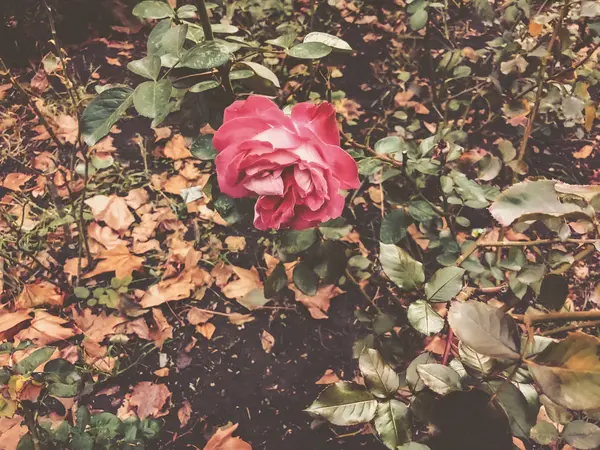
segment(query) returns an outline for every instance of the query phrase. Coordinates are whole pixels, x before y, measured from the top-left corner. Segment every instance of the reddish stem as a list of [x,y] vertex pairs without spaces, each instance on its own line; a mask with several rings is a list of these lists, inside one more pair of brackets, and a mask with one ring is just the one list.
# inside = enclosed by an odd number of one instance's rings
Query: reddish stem
[[450,355],[451,345],[454,335],[452,328],[449,328],[445,347],[443,355],[441,364],[446,366]]

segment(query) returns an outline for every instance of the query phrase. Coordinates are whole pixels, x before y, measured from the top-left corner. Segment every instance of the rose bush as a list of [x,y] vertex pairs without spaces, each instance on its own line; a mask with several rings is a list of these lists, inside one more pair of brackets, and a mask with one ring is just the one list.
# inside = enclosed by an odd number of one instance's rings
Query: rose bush
[[340,216],[344,206],[344,198],[339,189],[356,189],[359,185],[357,165],[353,158],[340,147],[340,138],[334,107],[326,102],[321,104],[301,103],[295,105],[288,116],[274,103],[266,97],[252,96],[243,101],[237,101],[225,110],[223,124],[214,136],[213,143],[217,151],[216,166],[219,186],[222,192],[234,198],[257,196],[254,224],[259,230],[284,228],[305,229]]

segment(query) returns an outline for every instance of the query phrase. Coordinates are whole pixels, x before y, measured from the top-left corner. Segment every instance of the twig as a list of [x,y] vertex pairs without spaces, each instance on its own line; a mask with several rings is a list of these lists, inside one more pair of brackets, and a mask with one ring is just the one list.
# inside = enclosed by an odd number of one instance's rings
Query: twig
[[522,322],[528,325],[532,325],[535,323],[551,321],[569,321],[592,320],[600,320],[600,311],[596,310],[592,311],[582,311],[560,312],[526,314],[513,314],[511,315],[514,319]]
[[578,329],[585,328],[600,326],[600,320],[590,321],[582,322],[577,324],[573,324],[560,327],[544,331],[539,334],[542,336],[548,336],[564,332],[571,331]]
[[546,74],[546,70],[549,62],[552,58],[552,50],[562,27],[563,21],[567,14],[570,4],[570,0],[565,0],[559,17],[558,22],[554,28],[546,53],[542,60],[538,73],[536,85],[537,85],[537,89],[535,101],[530,115],[527,124],[518,152],[518,161],[522,161],[525,155],[528,143],[542,98]]

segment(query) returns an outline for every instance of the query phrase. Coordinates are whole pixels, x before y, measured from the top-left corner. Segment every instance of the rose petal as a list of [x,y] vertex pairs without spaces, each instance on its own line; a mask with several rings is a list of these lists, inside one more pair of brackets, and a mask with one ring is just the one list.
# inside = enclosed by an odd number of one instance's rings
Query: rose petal
[[273,113],[284,117],[285,115],[273,101],[263,96],[251,96],[244,100],[236,101],[224,110],[224,124],[231,120],[239,118],[251,117],[259,117],[267,111],[269,111]]
[[297,104],[292,108],[291,117],[294,122],[310,129],[325,143],[338,146],[340,145],[340,138],[339,131],[336,119],[336,113],[332,104],[326,102],[316,105],[306,102]]

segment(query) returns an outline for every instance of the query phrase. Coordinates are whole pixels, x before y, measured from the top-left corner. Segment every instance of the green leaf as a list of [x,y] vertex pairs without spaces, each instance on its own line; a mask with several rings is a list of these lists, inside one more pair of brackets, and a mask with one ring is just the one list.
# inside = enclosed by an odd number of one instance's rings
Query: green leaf
[[22,360],[14,366],[14,371],[22,375],[26,375],[31,373],[38,367],[49,359],[55,351],[56,347],[44,347],[36,350],[28,356]]
[[530,437],[536,442],[542,445],[549,445],[558,438],[558,431],[554,425],[546,421],[542,420],[532,427],[530,431]]
[[297,35],[295,32],[291,32],[282,35],[274,39],[266,40],[265,43],[286,49],[288,49],[295,42]]
[[529,439],[531,429],[536,422],[537,412],[533,414],[522,392],[513,384],[504,380],[493,380],[482,384],[481,387],[492,396],[495,396],[495,401],[504,411],[508,417],[512,433],[519,438]]
[[382,398],[388,398],[394,395],[400,386],[400,379],[398,375],[391,366],[385,363],[380,353],[376,349],[366,348],[362,352],[359,358],[359,368],[365,379],[366,384],[371,393],[377,397]]
[[403,209],[394,209],[387,214],[382,221],[380,231],[380,240],[385,244],[395,244],[406,237],[408,226],[412,223],[412,219],[408,213]]
[[144,419],[139,422],[138,429],[144,438],[150,440],[155,439],[159,436],[160,430],[160,425],[159,421],[151,419]]
[[196,138],[193,142],[191,146],[190,151],[195,158],[202,160],[214,160],[217,154],[217,152],[212,143],[213,135],[201,135]]
[[90,415],[89,410],[87,406],[80,406],[77,410],[76,418],[76,422],[75,427],[80,431],[84,431],[89,424],[91,416]]
[[327,420],[334,425],[345,426],[360,424],[369,422],[374,418],[376,411],[378,402],[365,387],[357,384],[345,382],[338,382],[325,389],[306,411],[313,416],[320,417]]
[[32,436],[30,432],[28,432],[22,436],[18,443],[16,447],[16,450],[36,450],[37,446],[34,443],[33,437]]
[[453,302],[448,315],[448,322],[460,340],[477,352],[495,358],[516,360],[520,358],[520,342],[517,325],[512,318],[499,309],[476,301],[470,300],[466,302]]
[[121,425],[121,421],[118,417],[111,413],[103,412],[98,414],[94,414],[91,418],[90,423],[91,428],[89,433],[101,440],[109,441],[118,435]]
[[428,19],[428,14],[427,9],[423,8],[418,10],[410,16],[409,23],[410,27],[413,31],[417,31],[425,27],[427,23]]
[[555,189],[556,181],[548,180],[538,180],[518,183],[503,191],[495,200],[489,209],[491,214],[498,222],[504,226],[508,226],[517,220],[536,220],[547,216],[554,217],[570,216],[574,215],[579,216],[585,216],[582,208],[573,203],[561,202]]
[[419,355],[413,359],[407,368],[406,373],[406,380],[408,384],[412,391],[416,393],[421,391],[425,388],[425,384],[419,375],[417,371],[418,366],[424,364],[436,363],[435,357],[430,352],[426,352]]
[[161,66],[161,61],[159,57],[153,55],[149,55],[139,60],[135,60],[128,63],[127,68],[134,73],[141,76],[152,80],[156,80],[160,72]]
[[463,289],[463,278],[465,271],[463,268],[451,266],[437,270],[430,280],[425,285],[425,293],[428,300],[434,302],[446,302],[451,300]]
[[153,29],[150,33],[148,37],[147,44],[147,53],[150,55],[154,55],[159,57],[167,53],[163,48],[162,43],[163,38],[167,32],[171,29],[171,19],[166,19],[159,22]]
[[429,203],[423,200],[417,200],[409,202],[409,212],[412,217],[419,222],[423,222],[434,219],[438,217],[438,215],[433,209]]
[[402,151],[402,147],[403,141],[400,137],[396,136],[388,136],[376,142],[374,148],[375,152],[379,154],[383,154],[398,153]]
[[443,329],[445,322],[443,318],[436,313],[429,303],[423,300],[418,300],[418,301],[411,303],[408,308],[407,315],[409,322],[414,329],[425,335],[429,336],[438,333]]
[[133,102],[138,113],[145,117],[152,118],[157,118],[166,105],[167,105],[171,95],[172,85],[169,80],[162,80],[157,82],[151,81],[144,82],[137,86],[133,96]]
[[329,46],[319,42],[309,42],[307,43],[303,43],[296,45],[287,51],[288,55],[295,58],[300,59],[312,60],[316,59],[320,59],[328,55],[332,52],[332,48]]
[[228,24],[219,23],[211,24],[213,32],[217,34],[234,34],[238,32],[239,28],[235,26]]
[[545,264],[526,263],[528,264],[521,270],[517,276],[518,281],[526,285],[530,285],[542,279],[546,270]]
[[82,432],[74,432],[72,438],[71,437],[70,450],[93,450],[94,440],[90,434]]
[[450,367],[435,363],[423,364],[417,366],[417,372],[421,379],[429,389],[438,394],[443,395],[456,391],[462,391],[460,375]]
[[195,18],[197,15],[197,7],[194,5],[184,5],[177,9],[177,16],[181,19]]
[[502,169],[502,161],[498,158],[494,156],[487,154],[478,162],[478,174],[477,178],[483,181],[488,181],[492,180],[497,177]]
[[112,127],[125,113],[132,104],[134,91],[128,87],[116,87],[104,91],[92,100],[89,105],[85,108],[81,118],[81,132],[85,142],[88,146],[92,146],[109,133]]
[[397,447],[397,450],[431,450],[430,447],[424,444],[419,443],[415,442],[409,442],[409,443]]
[[183,58],[182,62],[182,66],[194,69],[210,69],[222,66],[228,62],[229,62],[230,54],[228,50],[221,44],[214,41],[204,41],[187,51]]
[[396,450],[397,447],[410,441],[412,437],[410,411],[408,407],[400,401],[392,399],[378,404],[374,420],[375,429],[383,443],[391,450]]
[[336,240],[340,239],[346,236],[352,229],[352,225],[346,224],[346,220],[342,217],[338,217],[340,218],[333,219],[319,225],[319,230],[323,236],[327,239]]
[[271,70],[264,66],[260,64],[254,62],[246,61],[242,61],[239,63],[248,67],[258,76],[262,78],[271,82],[275,86],[279,88],[280,87],[280,83],[277,77]]
[[308,229],[306,230],[289,230],[284,232],[280,237],[278,248],[278,250],[288,255],[294,255],[304,251],[310,247],[317,241],[318,237],[316,229]]
[[255,72],[251,70],[242,69],[240,70],[234,70],[230,72],[230,80],[239,80],[251,78],[255,75]]
[[494,359],[488,356],[483,355],[475,351],[466,345],[461,341],[458,348],[460,361],[465,365],[477,371],[483,375],[489,375],[492,371],[494,367]]
[[580,420],[576,420],[567,424],[564,429],[562,435],[562,439],[566,441],[570,445],[578,449],[597,449],[600,445],[600,429],[597,425]]
[[[498,149],[502,156],[502,160],[505,162],[513,161],[517,154],[516,150],[513,145],[511,141],[503,139],[498,143]],[[486,4],[489,0],[485,0]]]
[[237,300],[241,305],[252,311],[263,306],[270,301],[265,295],[263,288],[255,288],[247,294],[242,298]]
[[538,295],[537,302],[549,309],[557,311],[561,309],[565,302],[569,292],[568,282],[564,276],[557,274],[548,274],[543,279],[539,296]]
[[166,30],[161,40],[161,51],[179,58],[183,49],[188,29],[187,24],[179,24]]
[[284,264],[279,262],[271,274],[266,278],[264,285],[264,289],[265,297],[269,298],[273,298],[277,293],[287,286],[287,276]]
[[557,343],[552,343],[544,350],[533,358],[525,361],[533,378],[544,394],[557,404],[573,410],[590,410],[600,408],[600,361],[599,357],[600,345],[600,339],[581,332],[570,333],[567,338]]
[[173,17],[175,13],[168,3],[162,1],[148,0],[137,4],[133,10],[133,14],[138,17],[142,19],[162,19],[168,17]]
[[384,334],[392,330],[394,326],[395,322],[393,318],[388,314],[380,312],[373,318],[373,332],[379,335]]
[[293,279],[294,283],[299,290],[305,294],[310,296],[314,296],[317,292],[318,286],[318,280],[317,276],[310,266],[305,262],[300,262],[294,267],[293,274]]
[[90,292],[88,288],[81,286],[79,286],[74,289],[74,293],[77,298],[81,299],[85,299],[89,297],[90,296]]
[[540,395],[540,400],[541,404],[545,407],[546,412],[551,421],[556,422],[563,425],[573,420],[573,413],[566,408],[562,406],[557,404],[550,399],[545,394]]
[[203,81],[196,84],[190,87],[189,91],[193,93],[198,93],[213,89],[214,89],[220,86],[219,82],[215,80],[206,80],[208,81]]
[[313,270],[325,284],[335,284],[344,273],[347,266],[347,259],[344,245],[339,242],[331,241],[326,241],[321,243],[318,253],[319,261],[316,265],[315,263]]
[[325,44],[327,46],[331,48],[335,51],[346,52],[352,52],[353,50],[349,44],[345,41],[340,38],[326,33],[318,32],[311,32],[305,36],[303,42],[306,43],[310,43],[312,42]]
[[384,272],[399,288],[406,290],[411,290],[423,283],[425,278],[422,264],[414,259],[404,250],[396,245],[380,243],[380,253],[379,258]]

